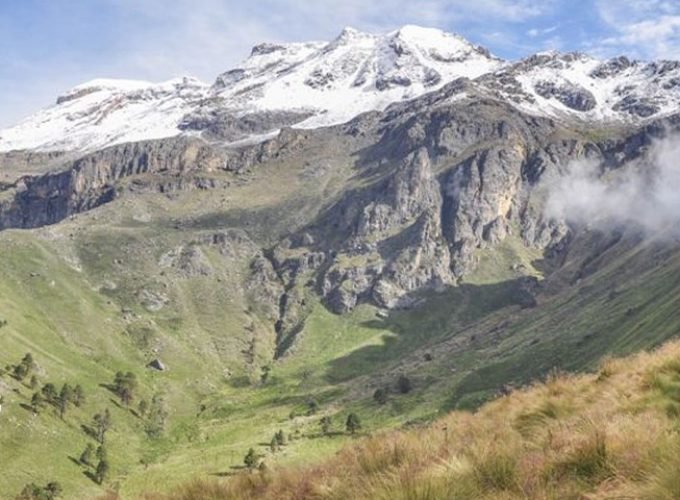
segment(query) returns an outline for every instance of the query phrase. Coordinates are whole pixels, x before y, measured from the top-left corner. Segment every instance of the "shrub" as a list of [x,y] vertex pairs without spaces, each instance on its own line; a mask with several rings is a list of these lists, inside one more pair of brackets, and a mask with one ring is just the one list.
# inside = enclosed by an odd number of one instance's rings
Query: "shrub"
[[85,465],[92,465],[92,460],[94,453],[94,446],[90,443],[88,443],[79,458],[80,463],[84,464]]
[[257,464],[257,456],[254,449],[252,448],[251,447],[245,456],[243,461],[246,467],[251,470],[255,468]]
[[361,423],[359,418],[356,413],[350,413],[347,418],[346,423],[346,430],[352,434],[361,429]]
[[322,432],[323,435],[327,435],[330,433],[330,429],[332,424],[331,417],[329,416],[323,416],[320,421],[320,425]]
[[406,376],[405,375],[401,375],[398,380],[397,385],[400,393],[405,394],[409,393],[412,389],[412,383],[410,379]]
[[383,388],[377,388],[373,395],[373,399],[380,405],[385,405],[388,399],[388,393],[387,389]]

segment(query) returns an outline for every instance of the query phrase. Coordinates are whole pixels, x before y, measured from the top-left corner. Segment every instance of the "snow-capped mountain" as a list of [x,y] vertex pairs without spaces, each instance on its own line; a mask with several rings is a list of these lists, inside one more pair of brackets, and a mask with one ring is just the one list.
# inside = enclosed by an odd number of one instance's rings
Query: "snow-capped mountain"
[[406,26],[397,31],[381,36],[363,33],[347,27],[334,41],[327,44],[308,44],[289,46],[264,45],[255,48],[251,56],[242,67],[221,75],[213,89],[214,94],[220,97],[226,107],[243,112],[284,110],[310,114],[310,118],[296,125],[302,127],[313,127],[344,122],[362,112],[383,108],[393,102],[415,97],[460,77],[474,78],[500,67],[503,62],[458,36],[433,29]]
[[28,118],[15,127],[0,131],[0,152],[15,149],[64,150],[94,149],[107,145],[138,140],[173,136],[181,133],[202,131],[226,140],[236,140],[253,134],[266,133],[286,125],[313,127],[344,122],[365,111],[384,108],[392,102],[415,97],[462,76],[473,78],[500,67],[501,61],[460,37],[434,29],[407,26],[386,35],[372,35],[347,28],[332,42],[295,43],[282,45],[264,44],[256,46],[249,57],[239,67],[221,74],[210,87],[194,79],[185,78],[160,84],[111,80],[97,80],[76,87],[58,99],[55,105]]
[[119,143],[197,133],[208,139],[231,143],[262,138],[285,126],[308,128],[342,123],[363,112],[383,109],[392,103],[416,97],[462,77],[470,80],[468,87],[479,93],[508,102],[528,113],[594,121],[637,122],[680,110],[680,63],[675,61],[645,62],[631,61],[624,57],[604,61],[582,54],[541,53],[515,63],[501,60],[459,36],[435,29],[407,26],[390,33],[374,35],[347,28],[333,41],[258,45],[241,65],[218,76],[212,86],[187,77],[158,84],[123,80],[95,80],[78,86],[58,98],[55,105],[39,112],[12,128],[0,131],[0,151],[20,149],[85,151]]
[[635,122],[680,111],[680,61],[664,61],[652,62],[632,61],[623,56],[604,61],[579,53],[565,53],[548,52],[535,55],[478,79],[477,85],[495,96],[510,102],[528,113],[601,122]]
[[114,144],[167,137],[178,134],[177,123],[196,106],[209,90],[209,86],[194,78],[184,77],[157,84],[141,81],[106,79],[93,80],[78,86],[58,97],[56,104],[29,117],[14,127],[0,131],[0,151],[27,149],[48,150],[91,150]]

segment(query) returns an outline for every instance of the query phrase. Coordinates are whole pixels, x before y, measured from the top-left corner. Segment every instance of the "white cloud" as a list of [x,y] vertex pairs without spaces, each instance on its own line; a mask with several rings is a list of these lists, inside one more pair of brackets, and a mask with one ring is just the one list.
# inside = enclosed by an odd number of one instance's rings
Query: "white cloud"
[[541,37],[545,36],[554,32],[558,29],[558,25],[557,25],[546,28],[541,28],[543,29],[535,28],[529,29],[526,33],[529,37],[534,38]]
[[680,237],[678,226],[680,219],[680,168],[676,160],[680,154],[680,137],[675,136],[658,142],[653,145],[646,160],[639,165],[604,173],[602,167],[592,162],[575,161],[569,165],[565,176],[554,182],[549,188],[548,201],[546,205],[546,215],[551,218],[567,220],[571,223],[605,229],[624,226],[639,229],[648,234],[663,231],[667,236]]
[[664,0],[620,0],[614,1],[598,0],[597,6],[600,17],[607,24],[614,34],[599,41],[601,51],[605,53],[624,50],[628,52],[632,52],[635,56],[648,59],[678,59],[680,55],[680,2]]

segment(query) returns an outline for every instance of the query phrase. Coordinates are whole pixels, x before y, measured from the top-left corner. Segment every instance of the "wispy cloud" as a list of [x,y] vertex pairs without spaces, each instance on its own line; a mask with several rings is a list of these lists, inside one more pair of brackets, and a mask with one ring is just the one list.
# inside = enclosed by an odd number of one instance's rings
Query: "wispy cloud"
[[602,38],[599,43],[603,52],[608,53],[625,51],[633,54],[638,57],[649,59],[661,58],[670,59],[677,59],[680,55],[680,2],[665,0],[619,0],[615,1],[598,0],[596,5],[601,18],[608,26],[614,34]]
[[554,32],[558,29],[559,25],[555,25],[547,28],[531,28],[525,33],[531,38],[543,37]]

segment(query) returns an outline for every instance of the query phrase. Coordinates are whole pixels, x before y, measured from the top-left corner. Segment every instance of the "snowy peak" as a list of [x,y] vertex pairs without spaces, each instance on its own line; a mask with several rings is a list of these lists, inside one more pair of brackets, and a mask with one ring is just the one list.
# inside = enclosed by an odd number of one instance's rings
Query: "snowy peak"
[[571,120],[636,123],[680,110],[680,63],[675,61],[640,62],[621,57],[604,61],[579,53],[542,52],[512,64],[502,60],[458,35],[435,29],[409,25],[385,34],[370,34],[348,27],[330,42],[264,43],[257,45],[240,65],[219,75],[211,86],[189,76],[160,83],[126,80],[100,79],[81,84],[58,97],[55,105],[39,112],[10,129],[0,131],[0,151],[18,149],[87,151],[119,143],[192,134],[228,144],[265,138],[286,126],[312,128],[346,122],[359,114],[423,95],[459,78],[468,78],[471,95],[480,94],[509,103],[527,113]]
[[406,26],[386,34],[371,34],[347,27],[331,42],[263,43],[255,46],[242,64],[219,75],[211,87],[187,77],[157,84],[143,81],[98,79],[80,85],[59,96],[55,106],[39,112],[11,129],[0,131],[0,152],[14,149],[65,150],[91,150],[118,143],[175,136],[183,133],[200,134],[214,140],[230,142],[267,136],[284,126],[313,127],[342,123],[363,112],[383,109],[392,103],[421,95],[459,77],[474,78],[502,67],[503,62],[460,37],[436,29]]
[[548,52],[534,55],[479,79],[480,86],[498,98],[508,101],[525,111],[536,114],[598,122],[619,122],[636,123],[642,120],[680,111],[680,61],[664,61],[652,62],[632,61],[625,57],[618,57],[603,61],[581,53],[566,53]]
[[145,81],[114,79],[96,79],[79,85],[71,89],[57,98],[57,105],[82,98],[93,94],[98,98],[106,99],[113,95],[125,99],[136,100],[149,100],[164,97],[176,96],[189,98],[206,92],[207,86],[198,79],[191,77],[180,77],[159,84]]
[[[214,122],[224,118],[223,110],[230,109],[230,120],[273,112],[278,118],[287,117],[290,125],[313,127],[342,123],[363,112],[383,109],[391,103],[416,97],[459,77],[474,78],[502,66],[503,62],[458,36],[434,29],[407,26],[380,36],[346,27],[334,40],[327,43],[265,44],[256,46],[241,66],[221,75],[213,87],[214,98],[186,120],[183,126],[196,131],[205,126],[213,131],[225,129],[224,124]],[[234,128],[230,126],[224,139],[234,139]]]
[[491,59],[501,60],[492,57],[486,49],[474,45],[464,38],[457,34],[448,33],[438,29],[420,27],[411,25],[407,25],[394,32],[392,39],[397,43],[401,42],[420,51],[425,56],[441,62],[451,62],[455,60],[461,60],[472,57],[476,54]]
[[12,128],[0,131],[0,151],[27,149],[50,150],[92,150],[114,144],[167,137],[178,134],[177,124],[185,114],[192,110],[199,101],[206,96],[209,87],[195,78],[183,77],[157,84],[141,81],[106,79],[97,79],[77,86],[59,96],[54,106],[40,111]]

